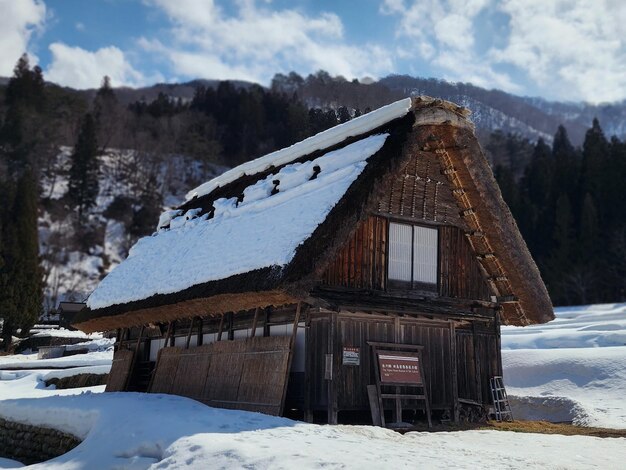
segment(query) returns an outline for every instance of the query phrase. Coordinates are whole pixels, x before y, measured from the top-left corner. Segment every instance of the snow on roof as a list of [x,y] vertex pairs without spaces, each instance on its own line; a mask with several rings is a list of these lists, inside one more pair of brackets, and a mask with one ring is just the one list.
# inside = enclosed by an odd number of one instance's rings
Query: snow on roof
[[188,192],[186,196],[186,201],[208,194],[214,190],[238,179],[244,175],[252,175],[266,170],[272,166],[277,167],[320,149],[324,149],[341,142],[348,138],[366,133],[407,114],[412,106],[412,98],[406,98],[380,108],[376,110],[324,131],[291,146],[266,155],[238,166]]
[[145,299],[156,294],[168,294],[181,291],[192,286],[272,266],[283,267],[291,261],[298,246],[309,238],[365,168],[367,159],[381,149],[389,134],[375,134],[307,162],[286,165],[279,171],[247,187],[243,192],[243,200],[220,198],[213,203],[214,210],[212,219],[206,214],[199,216],[199,209],[191,209],[184,214],[174,213],[169,221],[162,218],[160,228],[169,223],[169,229],[161,228],[155,235],[141,239],[131,250],[127,259],[115,268],[99,285],[86,302],[91,310]]

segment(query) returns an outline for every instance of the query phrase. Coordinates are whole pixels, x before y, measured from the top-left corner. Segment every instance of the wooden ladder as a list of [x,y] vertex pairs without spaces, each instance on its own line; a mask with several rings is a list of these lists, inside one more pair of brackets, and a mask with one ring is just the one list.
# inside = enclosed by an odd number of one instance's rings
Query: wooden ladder
[[494,406],[496,421],[500,422],[503,421],[513,421],[512,413],[506,390],[501,376],[495,376],[490,379],[490,386],[492,399]]

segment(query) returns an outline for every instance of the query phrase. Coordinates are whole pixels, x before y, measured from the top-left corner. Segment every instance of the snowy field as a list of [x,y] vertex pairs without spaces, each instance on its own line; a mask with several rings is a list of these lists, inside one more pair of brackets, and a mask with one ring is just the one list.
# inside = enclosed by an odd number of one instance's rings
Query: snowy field
[[[102,343],[88,354],[50,360],[81,367],[77,369],[45,370],[53,364],[28,356],[0,357],[0,370],[8,364],[28,364],[29,370],[0,372],[0,416],[16,421],[59,429],[83,439],[83,443],[68,453],[51,461],[28,468],[62,469],[293,468],[412,468],[603,469],[626,468],[626,439],[513,433],[493,430],[431,433],[412,432],[402,435],[383,429],[366,426],[318,426],[253,413],[214,409],[182,397],[128,393],[102,394],[103,386],[69,390],[56,390],[43,384],[47,378],[79,372],[103,373],[110,365],[111,351]],[[626,388],[626,304],[557,309],[557,319],[549,324],[523,328],[503,328],[505,378],[517,418],[538,418],[607,427],[626,428],[626,405],[621,397]],[[10,468],[19,464],[0,459],[0,468]]]
[[542,419],[556,422],[569,421],[581,425],[626,429],[626,304],[607,304],[578,307],[555,308],[556,319],[547,324],[527,327],[502,327],[502,338],[504,377],[515,417],[519,419]]

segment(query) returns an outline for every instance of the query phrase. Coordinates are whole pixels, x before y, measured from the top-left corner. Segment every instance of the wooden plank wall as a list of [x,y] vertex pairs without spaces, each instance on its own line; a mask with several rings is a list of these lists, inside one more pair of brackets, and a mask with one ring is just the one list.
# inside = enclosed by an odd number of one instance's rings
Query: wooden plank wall
[[[337,395],[337,406],[339,410],[369,410],[367,385],[374,383],[374,369],[368,341],[422,345],[425,375],[431,404],[434,409],[452,410],[454,394],[454,372],[456,367],[459,397],[490,403],[489,378],[497,373],[498,360],[496,336],[493,324],[472,328],[458,328],[455,334],[457,354],[453,357],[451,333],[455,331],[447,321],[433,322],[410,318],[378,315],[338,314],[338,327],[334,342],[331,342],[330,315],[320,314],[312,318],[307,337],[307,360],[310,365],[310,402],[313,409],[324,410],[328,403],[328,381],[324,379],[326,353],[333,352],[333,378]],[[359,348],[360,366],[342,365],[343,347]],[[416,404],[407,402],[407,409]]]
[[429,398],[432,408],[451,408],[453,399],[452,388],[452,382],[450,332],[449,325],[444,323],[440,326],[429,326],[408,322],[402,322],[403,332],[402,343],[409,344],[423,345],[423,363]]
[[[369,405],[367,393],[367,385],[375,383],[373,375],[373,365],[370,348],[366,341],[387,342],[395,342],[395,327],[393,319],[384,319],[378,318],[376,322],[362,319],[356,319],[339,315],[338,320],[338,330],[339,340],[334,349],[337,359],[338,372],[337,377],[337,400],[339,409],[367,409]],[[350,366],[342,364],[343,346],[359,348],[360,366]]]
[[386,219],[379,217],[370,217],[360,223],[354,235],[339,252],[322,277],[322,284],[336,286],[377,290],[385,290],[387,242],[388,225]]
[[187,349],[175,347],[164,348],[160,352],[150,393],[169,393],[189,397],[210,405],[219,407],[263,412],[269,414],[277,415],[281,413],[289,363],[291,336],[259,337],[228,341],[220,341]]
[[499,374],[499,358],[496,335],[492,332],[484,330],[474,331],[470,329],[456,329],[457,341],[457,362],[459,397],[477,401],[490,402],[490,391],[489,378]]
[[114,354],[112,365],[105,391],[110,392],[124,391],[128,380],[133,362],[134,352],[127,349],[118,349]]
[[437,222],[464,227],[458,206],[447,177],[441,173],[441,168],[439,160],[436,154],[428,152],[416,152],[407,165],[401,169],[393,180],[386,194],[379,203],[378,210],[381,214],[395,215],[410,218],[417,222],[422,221]]
[[490,300],[491,293],[488,285],[485,281],[478,262],[462,230],[457,227],[447,226],[439,226],[439,282],[440,296],[445,297],[482,300]]

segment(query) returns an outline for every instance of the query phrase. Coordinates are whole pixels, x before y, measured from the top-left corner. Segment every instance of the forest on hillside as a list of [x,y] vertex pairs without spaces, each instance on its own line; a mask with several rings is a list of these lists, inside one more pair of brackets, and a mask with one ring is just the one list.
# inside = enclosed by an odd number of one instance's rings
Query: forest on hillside
[[[4,335],[33,323],[41,311],[43,286],[48,281],[48,265],[64,261],[53,252],[38,250],[38,219],[44,211],[47,219],[68,223],[56,246],[72,246],[74,250],[92,253],[102,240],[107,221],[117,220],[129,236],[128,246],[138,238],[151,233],[168,196],[175,193],[170,164],[173,160],[187,190],[210,176],[217,166],[230,167],[283,147],[369,111],[368,102],[384,104],[394,95],[380,86],[363,85],[320,72],[308,77],[278,75],[269,89],[256,85],[242,86],[228,82],[197,85],[191,99],[170,96],[162,90],[155,98],[122,102],[106,76],[96,93],[87,94],[45,82],[40,68],[30,66],[27,56],[22,56],[8,85],[0,88],[0,314],[5,320]],[[481,139],[501,189],[539,266],[555,305],[625,300],[626,292],[626,144],[617,138],[605,136],[598,121],[593,120],[580,149],[571,144],[564,126],[558,128],[551,146],[541,139],[534,143],[516,134],[497,131]],[[125,149],[115,159],[114,183],[126,187],[124,194],[111,197],[103,208],[100,183],[108,149]],[[67,149],[67,165],[59,164],[61,149]],[[67,181],[59,197],[55,180]]]

